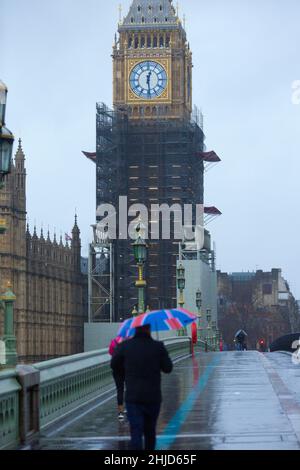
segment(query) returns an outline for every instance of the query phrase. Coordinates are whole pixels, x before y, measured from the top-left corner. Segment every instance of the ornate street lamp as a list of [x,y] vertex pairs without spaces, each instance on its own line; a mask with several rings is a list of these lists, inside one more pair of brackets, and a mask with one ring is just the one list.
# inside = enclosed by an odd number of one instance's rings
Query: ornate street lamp
[[135,316],[133,317],[137,316],[139,312],[138,311],[136,308],[136,307],[135,305],[132,312],[132,316]]
[[[183,293],[185,286],[186,281],[185,280],[185,269],[181,262],[177,269],[177,286],[180,293],[179,298],[178,304],[182,309],[185,303]],[[182,328],[178,333],[179,336],[186,336],[187,332],[186,328]]]
[[12,133],[5,126],[5,117],[6,111],[7,93],[8,91],[6,85],[0,80],[0,188],[3,187],[4,176],[11,172],[11,166],[13,147],[14,137]]
[[196,292],[196,305],[198,312],[198,323],[199,337],[201,340],[202,336],[202,328],[201,324],[202,318],[201,310],[202,304],[202,294],[199,288]]
[[210,327],[210,325],[212,316],[211,315],[211,309],[207,309],[207,313],[206,318],[207,316],[207,321]]
[[177,285],[179,292],[180,290],[180,295],[178,303],[181,308],[183,307],[185,302],[184,301],[183,292],[185,288],[185,269],[183,265],[181,264],[180,264],[177,269]]
[[133,244],[133,249],[135,260],[137,264],[138,268],[138,279],[135,284],[138,289],[138,313],[141,314],[145,312],[145,299],[144,290],[146,286],[146,282],[143,278],[143,268],[147,258],[147,245],[140,235],[139,235],[137,239]]
[[211,313],[211,309],[207,309],[206,314],[207,324],[208,322],[207,331],[207,341],[210,346],[211,343],[211,337],[210,333],[211,327],[211,320],[212,316]]
[[216,349],[217,339],[217,333],[216,335],[217,327],[217,323],[218,322],[214,321],[212,323],[212,329],[213,333],[212,340],[214,351]]
[[201,309],[202,303],[202,294],[199,288],[196,293],[196,304],[197,308],[200,312]]
[[217,327],[216,334],[216,339],[218,350],[220,350],[220,346],[221,336],[220,331]]

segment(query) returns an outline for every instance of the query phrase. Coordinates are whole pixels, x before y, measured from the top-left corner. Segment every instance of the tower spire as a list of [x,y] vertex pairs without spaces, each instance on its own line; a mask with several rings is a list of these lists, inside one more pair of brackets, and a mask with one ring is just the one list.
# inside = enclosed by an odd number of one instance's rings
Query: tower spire
[[18,148],[15,157],[16,162],[19,161],[24,161],[25,159],[25,155],[22,148],[22,142],[21,138],[19,138],[18,143]]

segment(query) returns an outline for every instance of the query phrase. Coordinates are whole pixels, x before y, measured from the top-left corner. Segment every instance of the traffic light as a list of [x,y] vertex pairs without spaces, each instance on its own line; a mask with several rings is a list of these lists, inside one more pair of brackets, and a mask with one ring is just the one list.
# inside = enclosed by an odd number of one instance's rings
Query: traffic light
[[266,343],[264,339],[262,337],[259,341],[259,347],[260,351],[264,352],[266,348]]

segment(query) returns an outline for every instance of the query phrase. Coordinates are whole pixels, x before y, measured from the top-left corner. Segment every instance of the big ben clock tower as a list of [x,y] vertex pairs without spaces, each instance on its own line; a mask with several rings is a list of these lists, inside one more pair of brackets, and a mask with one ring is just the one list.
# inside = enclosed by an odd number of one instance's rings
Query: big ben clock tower
[[119,40],[116,39],[113,52],[114,72],[114,107],[127,106],[132,119],[138,119],[142,116],[147,119],[155,117],[174,119],[190,117],[192,105],[192,55],[187,42],[186,33],[180,21],[170,0],[134,0],[127,15],[119,25]]
[[[192,57],[184,28],[177,15],[171,0],[133,0],[127,16],[119,22],[118,31],[113,48],[113,110],[101,103],[97,104],[97,151],[95,160],[97,168],[97,208],[106,202],[118,209],[120,196],[126,196],[130,207],[141,203],[149,209],[154,205],[169,205],[203,204],[203,161],[200,156],[204,146],[204,134],[192,110]],[[175,307],[177,302],[176,277],[176,265],[178,253],[178,241],[171,230],[170,239],[155,239],[150,236],[146,273],[146,303],[151,309]],[[114,321],[129,316],[137,303],[136,268],[132,248],[132,241],[123,236],[113,241],[114,277]],[[149,218],[149,233],[152,224]]]

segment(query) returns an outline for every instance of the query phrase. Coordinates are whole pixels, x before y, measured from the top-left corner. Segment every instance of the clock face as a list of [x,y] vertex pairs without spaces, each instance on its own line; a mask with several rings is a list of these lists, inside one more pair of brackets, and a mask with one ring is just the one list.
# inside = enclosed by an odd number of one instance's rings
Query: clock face
[[136,65],[132,71],[130,75],[130,86],[133,92],[140,98],[149,100],[154,99],[160,96],[167,87],[167,75],[166,71],[163,66],[158,63],[154,61],[145,61]]

